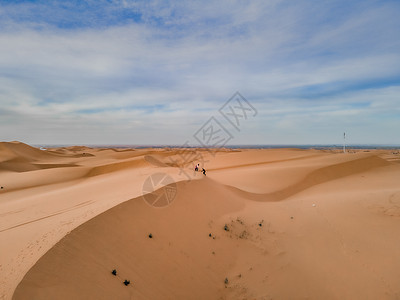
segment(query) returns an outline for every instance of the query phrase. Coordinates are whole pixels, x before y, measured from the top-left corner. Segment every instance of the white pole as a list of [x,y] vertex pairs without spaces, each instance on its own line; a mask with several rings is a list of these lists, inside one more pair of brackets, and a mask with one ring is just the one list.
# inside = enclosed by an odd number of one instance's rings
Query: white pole
[[343,149],[343,153],[346,153],[346,139],[345,141],[346,136],[345,131],[343,136],[344,138]]

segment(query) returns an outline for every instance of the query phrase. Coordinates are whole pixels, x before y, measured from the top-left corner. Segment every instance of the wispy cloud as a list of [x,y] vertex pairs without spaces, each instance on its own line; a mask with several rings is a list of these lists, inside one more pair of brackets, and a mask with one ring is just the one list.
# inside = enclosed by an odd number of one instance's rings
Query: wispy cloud
[[248,123],[245,134],[238,134],[234,143],[337,143],[343,130],[352,131],[355,143],[400,143],[395,127],[400,125],[399,103],[400,89],[400,22],[397,17],[400,7],[398,1],[253,1],[249,3],[238,1],[215,1],[206,3],[197,1],[126,1],[19,1],[15,3],[0,3],[0,81],[1,125],[0,140],[20,139],[32,143],[184,143],[237,89],[260,110],[257,118]]

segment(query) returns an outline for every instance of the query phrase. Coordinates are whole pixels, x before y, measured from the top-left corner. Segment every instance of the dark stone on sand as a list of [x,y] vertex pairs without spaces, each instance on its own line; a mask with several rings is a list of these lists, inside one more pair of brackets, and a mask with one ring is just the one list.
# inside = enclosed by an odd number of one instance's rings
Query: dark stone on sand
[[229,280],[228,282],[228,278],[225,278],[225,282],[224,280],[225,284],[228,284]]
[[228,228],[227,224],[225,224],[224,229],[225,231],[229,231],[229,226]]
[[148,237],[151,238],[153,237],[151,233],[150,233]]
[[209,237],[213,236],[211,235],[213,234],[209,233]]

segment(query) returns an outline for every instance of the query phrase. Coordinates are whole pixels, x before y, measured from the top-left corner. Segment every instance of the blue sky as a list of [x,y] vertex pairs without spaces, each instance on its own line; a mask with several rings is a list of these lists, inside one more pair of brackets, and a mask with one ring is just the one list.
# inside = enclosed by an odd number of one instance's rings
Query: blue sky
[[[18,140],[33,144],[173,144],[194,143],[193,134],[214,115],[233,136],[230,144],[340,144],[345,130],[350,144],[400,144],[400,36],[400,1],[179,1],[0,1],[0,141]],[[237,90],[257,109],[257,115],[242,122],[239,133],[217,111]]]

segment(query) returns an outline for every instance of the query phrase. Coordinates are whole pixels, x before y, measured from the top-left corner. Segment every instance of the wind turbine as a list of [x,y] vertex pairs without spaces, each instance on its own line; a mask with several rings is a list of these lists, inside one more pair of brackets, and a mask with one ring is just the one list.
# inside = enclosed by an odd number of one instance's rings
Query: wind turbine
[[344,141],[343,142],[343,153],[346,153],[346,134],[344,131],[343,137]]

